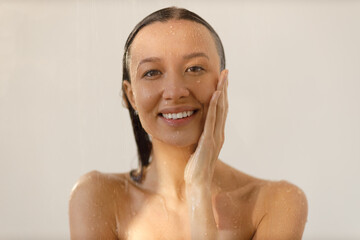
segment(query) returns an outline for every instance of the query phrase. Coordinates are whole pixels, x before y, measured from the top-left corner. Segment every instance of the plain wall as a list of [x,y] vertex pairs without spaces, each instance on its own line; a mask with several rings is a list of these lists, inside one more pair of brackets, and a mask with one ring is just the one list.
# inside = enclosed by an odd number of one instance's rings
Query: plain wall
[[124,42],[135,24],[148,14],[163,7],[174,5],[187,8],[197,13],[213,25],[223,41],[229,72],[229,111],[226,129],[226,141],[220,156],[223,161],[248,174],[271,180],[285,179],[297,185],[305,191],[309,204],[309,215],[303,239],[360,239],[360,173],[360,1],[139,1],[16,1],[0,1],[0,239],[69,239],[68,200],[73,185],[82,174],[94,169],[105,172],[125,172],[137,166],[136,150],[128,113],[122,106],[120,94],[122,73],[121,66]]

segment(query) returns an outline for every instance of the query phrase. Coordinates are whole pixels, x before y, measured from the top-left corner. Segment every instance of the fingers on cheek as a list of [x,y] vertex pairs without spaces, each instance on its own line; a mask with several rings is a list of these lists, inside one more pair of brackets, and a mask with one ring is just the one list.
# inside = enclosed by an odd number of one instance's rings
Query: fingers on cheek
[[215,107],[218,101],[218,96],[217,96],[218,94],[216,90],[212,95],[209,102],[209,108],[211,108]]
[[216,91],[213,96],[209,107],[208,117],[207,121],[209,121],[209,125],[213,126],[211,128],[215,127],[214,126],[217,112],[217,105],[219,98],[219,93],[220,92]]
[[223,96],[222,91],[216,91],[216,96],[215,101],[217,105],[221,105],[222,101],[222,94]]
[[211,100],[208,111],[208,115],[210,119],[210,120],[214,120],[213,119],[215,116],[216,112],[217,98],[215,93]]
[[222,78],[223,80],[221,73],[217,80],[217,82],[216,89],[220,89],[222,81]]
[[217,108],[221,111],[225,110],[224,109],[224,104],[225,104],[224,100],[224,96],[223,91],[222,91],[218,93],[219,95],[217,102]]

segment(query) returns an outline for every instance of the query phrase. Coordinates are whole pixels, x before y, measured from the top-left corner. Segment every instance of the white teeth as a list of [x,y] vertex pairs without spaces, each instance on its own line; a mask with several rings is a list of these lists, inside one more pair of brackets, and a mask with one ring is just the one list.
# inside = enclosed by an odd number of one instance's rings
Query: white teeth
[[177,113],[172,113],[164,114],[163,112],[162,116],[167,119],[178,119],[190,116],[195,112],[193,111],[183,111],[185,112]]

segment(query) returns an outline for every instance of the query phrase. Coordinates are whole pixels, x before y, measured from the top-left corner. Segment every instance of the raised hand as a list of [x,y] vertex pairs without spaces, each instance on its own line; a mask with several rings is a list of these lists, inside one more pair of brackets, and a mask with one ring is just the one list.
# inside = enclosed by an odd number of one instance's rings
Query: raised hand
[[223,70],[220,75],[220,78],[218,82],[217,89],[214,93],[210,101],[206,119],[203,132],[199,140],[197,148],[190,158],[185,168],[184,174],[184,178],[186,186],[186,195],[191,227],[191,239],[202,240],[200,239],[215,240],[219,238],[219,233],[213,212],[211,186],[215,166],[224,141],[224,131],[226,118],[228,109],[227,90],[227,82],[228,70]]
[[200,185],[210,187],[214,171],[215,165],[224,142],[224,137],[225,123],[228,109],[227,90],[228,80],[227,82],[228,70],[223,70],[220,75],[216,91],[214,92],[210,101],[206,119],[203,132],[199,140],[198,145],[195,151],[192,155],[187,164],[184,173],[184,179],[186,184],[193,185]]

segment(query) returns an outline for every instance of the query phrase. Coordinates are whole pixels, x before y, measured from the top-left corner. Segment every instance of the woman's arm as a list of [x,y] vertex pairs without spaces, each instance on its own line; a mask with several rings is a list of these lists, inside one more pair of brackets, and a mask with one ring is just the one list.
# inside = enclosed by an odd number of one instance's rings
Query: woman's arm
[[187,196],[191,198],[188,201],[188,205],[189,213],[191,220],[190,222],[191,226],[191,239],[197,239],[201,240],[202,239],[213,240],[218,239],[218,231],[213,212],[212,205],[212,201],[211,190],[200,187],[193,187],[187,186]]
[[212,199],[211,188],[213,175],[215,166],[224,141],[224,130],[228,107],[227,96],[227,79],[228,71],[225,70],[221,73],[217,88],[210,101],[204,129],[199,141],[197,148],[189,160],[184,173],[184,178],[186,185],[186,191],[191,227],[191,238],[198,240],[205,239],[209,240],[214,239],[218,239],[218,231],[215,220],[212,207]]
[[93,171],[81,177],[77,184],[75,185],[71,194],[69,205],[69,212],[70,234],[72,240],[94,239],[118,239],[117,234],[114,230],[116,229],[116,221],[114,217],[113,201],[111,201],[112,195],[106,186],[106,180],[100,172]]

